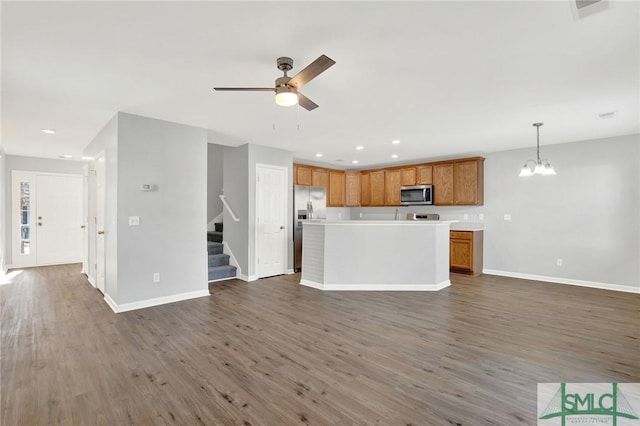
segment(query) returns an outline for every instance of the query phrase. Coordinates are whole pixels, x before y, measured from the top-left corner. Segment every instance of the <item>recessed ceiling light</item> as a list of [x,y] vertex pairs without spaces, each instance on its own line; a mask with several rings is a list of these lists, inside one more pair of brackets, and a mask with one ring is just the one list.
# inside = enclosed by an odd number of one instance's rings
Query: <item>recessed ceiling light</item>
[[42,132],[46,134],[55,134],[56,132],[56,130],[54,129],[48,129],[44,128],[40,130],[42,131]]
[[74,157],[71,155],[66,154],[64,155],[60,155],[59,158],[66,159],[70,159]]
[[352,160],[353,165],[354,164],[358,164],[358,160]]
[[357,145],[355,149],[358,150],[363,150],[364,148],[364,146],[359,145],[358,147]]
[[324,156],[323,155],[322,153],[321,153],[316,153],[315,156],[319,158]]
[[597,117],[600,119],[604,119],[613,118],[617,113],[617,111],[607,111],[609,112],[605,112],[597,114]]
[[400,141],[398,140],[393,140],[391,143],[395,145],[400,144]]
[[396,159],[398,158],[398,154],[393,154],[392,153],[391,158]]

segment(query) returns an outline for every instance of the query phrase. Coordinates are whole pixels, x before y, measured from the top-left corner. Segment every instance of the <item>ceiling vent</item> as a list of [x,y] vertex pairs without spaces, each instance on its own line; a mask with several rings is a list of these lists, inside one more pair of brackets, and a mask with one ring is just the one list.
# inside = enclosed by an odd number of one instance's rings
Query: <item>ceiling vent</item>
[[576,21],[598,13],[611,8],[611,0],[569,0],[573,16]]

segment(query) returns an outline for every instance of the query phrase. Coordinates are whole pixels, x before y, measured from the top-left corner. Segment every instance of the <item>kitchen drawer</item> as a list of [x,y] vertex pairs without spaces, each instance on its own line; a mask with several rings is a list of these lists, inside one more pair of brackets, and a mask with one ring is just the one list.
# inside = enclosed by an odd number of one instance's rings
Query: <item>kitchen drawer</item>
[[466,231],[450,231],[450,238],[453,239],[466,239],[470,240],[474,238],[472,232]]

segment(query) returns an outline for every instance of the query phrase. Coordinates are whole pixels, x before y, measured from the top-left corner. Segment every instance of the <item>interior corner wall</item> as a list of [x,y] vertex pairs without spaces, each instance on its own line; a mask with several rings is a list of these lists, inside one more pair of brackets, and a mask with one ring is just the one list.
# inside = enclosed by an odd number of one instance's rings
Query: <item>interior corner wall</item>
[[249,144],[236,147],[223,146],[223,193],[229,205],[239,219],[239,223],[233,220],[227,209],[223,209],[223,216],[224,228],[223,237],[233,254],[240,269],[240,276],[244,279],[249,279],[248,267],[249,239],[248,235],[249,215]]
[[[114,301],[119,305],[147,301],[151,299],[177,297],[189,294],[208,292],[207,269],[206,221],[207,215],[207,131],[203,129],[119,112],[118,119],[117,179],[117,214],[115,218],[117,229],[117,297]],[[129,217],[139,217],[140,226],[129,226]],[[153,185],[153,191],[140,191],[141,184]],[[160,282],[153,282],[154,273],[160,273]]]
[[208,166],[207,167],[207,223],[209,223],[221,213],[223,208],[222,202],[218,196],[222,194],[223,182],[223,156],[224,151],[223,146],[209,143],[207,149]]
[[12,262],[12,254],[13,250],[11,232],[12,227],[11,202],[12,183],[11,178],[12,171],[17,170],[21,170],[38,172],[70,174],[83,175],[83,162],[68,160],[64,160],[19,156],[3,156],[4,161],[3,176],[4,183],[3,187],[5,192],[3,213],[4,215],[2,225],[5,230],[4,249],[4,261],[6,266],[10,266]]

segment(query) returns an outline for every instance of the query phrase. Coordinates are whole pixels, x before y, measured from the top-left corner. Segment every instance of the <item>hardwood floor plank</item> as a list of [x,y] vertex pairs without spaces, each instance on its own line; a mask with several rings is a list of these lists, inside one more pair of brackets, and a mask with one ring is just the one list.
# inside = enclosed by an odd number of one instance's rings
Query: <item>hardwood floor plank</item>
[[114,315],[98,291],[90,286],[77,265],[23,269],[10,284],[0,286],[0,372],[1,376],[0,421],[1,425],[87,424],[103,425],[126,424],[282,425],[297,424],[506,425],[535,424],[537,382],[640,382],[640,295],[483,275],[476,277],[452,274],[452,286],[439,292],[324,292],[299,285],[299,274],[269,278],[250,283],[234,280],[210,285],[212,296]]

